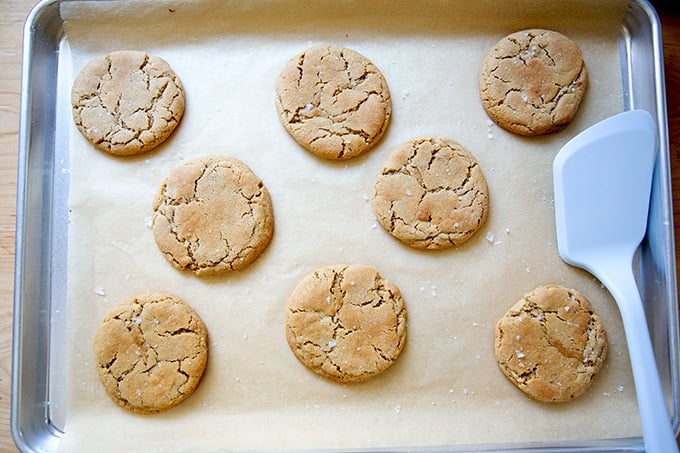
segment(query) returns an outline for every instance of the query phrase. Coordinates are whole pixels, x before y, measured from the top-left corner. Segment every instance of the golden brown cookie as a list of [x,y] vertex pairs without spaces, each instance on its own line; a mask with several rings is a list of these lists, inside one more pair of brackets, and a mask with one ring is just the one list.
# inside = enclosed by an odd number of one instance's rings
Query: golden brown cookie
[[179,298],[166,294],[144,294],[125,301],[108,314],[97,329],[94,339],[94,352],[100,378],[104,388],[113,401],[128,410],[136,413],[149,414],[160,412],[176,406],[192,394],[199,384],[207,363],[208,347],[206,327],[196,312]]
[[409,246],[421,249],[442,249],[461,244],[470,238],[486,220],[489,208],[489,199],[487,183],[480,166],[472,154],[461,145],[453,140],[445,138],[421,138],[404,143],[391,154],[375,183],[373,201],[375,213],[381,225],[391,234]]
[[376,269],[363,265],[337,265],[321,268],[305,276],[298,284],[289,298],[286,322],[286,335],[289,346],[301,363],[320,375],[341,382],[351,382],[362,381],[379,374],[389,367],[398,357],[405,343],[406,333],[406,306],[399,289],[380,275]]
[[391,99],[387,84],[381,72],[370,60],[353,50],[331,45],[321,45],[307,49],[290,60],[283,68],[276,85],[276,107],[282,123],[293,138],[304,148],[320,157],[328,159],[349,159],[370,150],[383,136],[391,117]]
[[538,29],[533,29],[513,33],[502,39],[488,52],[479,75],[480,92],[482,103],[490,117],[500,126],[513,133],[528,136],[533,136],[555,132],[564,128],[573,120],[587,89],[588,76],[580,47],[564,35],[554,31]]
[[246,164],[235,158],[223,156],[214,156],[189,161],[173,169],[163,183],[153,205],[152,229],[156,243],[168,261],[177,268],[193,271],[196,275],[227,272],[242,269],[254,261],[269,244],[273,234],[274,223],[273,212],[270,196],[263,183]]
[[185,101],[182,83],[166,61],[139,51],[117,51],[92,60],[80,71],[72,86],[71,99],[75,124],[84,137],[99,149],[114,155],[134,155],[151,150],[167,139],[175,129],[184,113]]
[[498,322],[495,329],[495,355],[500,368],[507,378],[528,396],[543,402],[561,402],[571,400],[585,393],[602,367],[607,355],[608,345],[606,330],[587,299],[575,291],[556,285],[546,285],[536,289],[519,300]]

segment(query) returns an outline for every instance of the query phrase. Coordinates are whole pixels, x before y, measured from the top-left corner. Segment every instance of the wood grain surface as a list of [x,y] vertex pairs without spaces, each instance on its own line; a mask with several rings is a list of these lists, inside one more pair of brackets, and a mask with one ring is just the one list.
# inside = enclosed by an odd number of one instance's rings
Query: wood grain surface
[[[0,4],[0,452],[17,451],[10,433],[10,408],[13,282],[15,227],[16,216],[15,211],[17,161],[20,100],[21,57],[23,25],[28,12],[34,4],[34,0],[3,0]],[[680,238],[680,13],[677,6],[657,2],[656,6],[661,18],[664,43],[665,67],[671,162],[673,191],[675,232],[676,238]],[[676,239],[676,257],[680,250]]]

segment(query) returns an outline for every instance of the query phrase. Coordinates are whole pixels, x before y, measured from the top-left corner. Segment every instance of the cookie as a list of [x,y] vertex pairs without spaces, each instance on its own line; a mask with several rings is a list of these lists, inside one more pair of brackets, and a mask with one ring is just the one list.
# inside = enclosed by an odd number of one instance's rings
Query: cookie
[[513,133],[526,136],[534,136],[556,132],[564,128],[572,121],[578,110],[587,88],[588,75],[580,47],[564,35],[554,31],[538,29],[533,29],[513,33],[502,39],[488,52],[479,75],[480,92],[482,103],[488,114],[499,126]]
[[380,275],[376,269],[363,265],[336,265],[321,268],[305,276],[298,284],[288,300],[286,323],[286,335],[289,346],[300,362],[319,375],[340,382],[355,382],[362,381],[382,373],[396,360],[405,344],[406,334],[406,306],[399,289]]
[[165,60],[139,51],[117,51],[90,61],[80,72],[73,83],[71,97],[73,117],[77,128],[86,139],[99,149],[108,153],[121,156],[138,154],[151,150],[166,140],[173,132],[183,116],[185,105],[184,91],[180,80]]
[[169,294],[144,294],[125,301],[108,314],[98,327],[94,339],[94,353],[100,379],[106,392],[113,401],[129,411],[142,414],[151,414],[167,410],[179,404],[191,395],[199,385],[207,363],[208,353],[207,330],[199,315],[181,299]]
[[276,107],[282,124],[293,138],[304,148],[320,157],[328,159],[347,159],[363,154],[374,146],[382,137],[388,125],[391,114],[391,98],[385,78],[377,67],[367,58],[353,50],[331,45],[321,45],[307,49],[290,60],[283,68],[276,84]]
[[409,246],[420,249],[443,249],[461,244],[473,236],[487,218],[489,209],[489,198],[487,182],[479,164],[471,153],[456,141],[446,138],[419,138],[402,144],[389,157],[374,185],[373,205],[378,221],[389,233]]
[[607,333],[589,301],[577,292],[557,285],[546,285],[538,288],[523,297],[500,319],[495,328],[495,355],[500,368],[506,377],[523,392],[534,399],[545,402],[562,402],[571,400],[585,393],[604,364],[608,349]]
[[173,169],[163,183],[154,201],[151,227],[157,245],[169,262],[178,269],[191,271],[198,275],[207,274],[216,274],[243,269],[255,260],[266,249],[273,235],[274,219],[270,196],[262,181],[241,161],[233,157],[213,156],[189,161]]

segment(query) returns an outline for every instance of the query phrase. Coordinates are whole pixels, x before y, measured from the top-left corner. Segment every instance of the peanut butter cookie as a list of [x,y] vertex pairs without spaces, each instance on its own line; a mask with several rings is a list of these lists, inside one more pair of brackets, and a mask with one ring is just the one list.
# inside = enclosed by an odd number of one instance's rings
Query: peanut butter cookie
[[274,222],[271,200],[268,192],[263,183],[246,164],[235,158],[214,156],[189,161],[173,169],[163,183],[153,205],[152,229],[156,243],[167,259],[175,268],[193,271],[197,275],[227,272],[242,269],[254,261],[269,244],[273,234]]
[[366,152],[378,142],[386,130],[391,114],[391,99],[387,84],[381,72],[370,60],[353,50],[331,45],[319,45],[306,50],[296,56],[285,65],[276,84],[276,107],[282,123],[291,136],[304,148],[320,157],[328,159],[348,159]]
[[133,155],[151,150],[167,139],[173,132],[183,116],[185,105],[184,91],[180,80],[165,60],[139,51],[117,51],[93,60],[82,69],[73,83],[71,97],[74,121],[81,134],[97,148],[113,155]]
[[581,50],[578,45],[562,34],[551,30],[533,29],[513,33],[502,39],[490,50],[485,59],[479,77],[479,81],[482,104],[491,118],[500,126],[509,131],[519,135],[534,136],[556,132],[566,127],[572,120],[576,114],[587,88],[588,76]]
[[571,400],[585,393],[602,367],[607,355],[608,344],[606,331],[588,300],[573,290],[556,285],[546,285],[536,289],[519,300],[498,322],[495,329],[495,355],[500,368],[506,377],[523,392],[534,399],[545,402],[562,402]]
[[300,281],[289,298],[286,322],[286,336],[289,345],[299,361],[319,375],[341,382],[351,382],[362,381],[379,374],[389,367],[398,357],[405,343],[406,333],[406,306],[399,289],[380,275],[376,269],[363,265],[336,265],[322,268],[310,273]]
[[205,325],[196,312],[179,298],[166,294],[145,294],[125,301],[112,311],[101,323],[94,336],[94,352],[100,378],[105,390],[112,400],[127,410],[142,414],[151,414],[167,410],[179,404],[192,394],[199,384],[207,363],[208,352],[207,331]]
[[461,244],[470,238],[486,220],[489,208],[489,197],[486,179],[476,159],[461,145],[453,140],[445,138],[421,138],[404,143],[391,154],[375,183],[373,200],[374,210],[379,222],[389,233],[411,247],[422,249],[442,249]]

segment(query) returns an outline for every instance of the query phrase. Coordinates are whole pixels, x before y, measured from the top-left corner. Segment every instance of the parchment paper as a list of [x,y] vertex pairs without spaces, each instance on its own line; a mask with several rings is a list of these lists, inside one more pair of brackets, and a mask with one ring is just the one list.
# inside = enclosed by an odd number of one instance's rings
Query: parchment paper
[[[156,151],[136,158],[114,158],[93,149],[71,125],[68,317],[68,413],[62,451],[207,451],[248,449],[405,447],[612,438],[641,434],[627,350],[617,307],[597,280],[559,260],[555,239],[551,164],[556,153],[568,139],[599,120],[622,110],[622,87],[617,41],[626,2],[548,1],[369,1],[205,1],[185,2],[66,2],[61,6],[71,58],[63,78],[70,81],[86,62],[112,50],[139,49],[166,59],[184,83],[187,105],[184,119],[170,140]],[[270,190],[275,212],[275,236],[267,251],[249,269],[219,278],[201,278],[173,269],[158,251],[149,228],[152,199],[169,170],[186,160],[213,154],[234,155],[248,164]],[[320,266],[341,263],[371,264],[402,289],[408,308],[407,344],[400,358],[385,374],[361,384],[342,385],[319,378],[296,360],[285,341],[284,322],[287,297],[302,276]],[[166,291],[180,296],[197,310],[209,329],[209,363],[202,383],[193,396],[171,411],[151,416],[131,415],[108,399],[98,379],[92,353],[92,335],[107,312],[124,299],[148,291]],[[284,62],[308,46],[325,42],[351,47],[371,59],[384,73],[392,94],[394,117],[381,143],[364,157],[338,163],[320,160],[300,148],[280,125],[274,106],[274,83]],[[487,178],[491,200],[489,220],[473,239],[457,249],[440,252],[417,251],[402,245],[379,226],[372,211],[372,185],[389,153],[401,142],[423,136],[447,136],[460,142],[477,157]],[[501,374],[493,355],[493,325],[517,299],[541,284],[556,283],[574,288],[590,299],[609,332],[610,353],[606,365],[587,394],[571,403],[548,405],[528,399]],[[558,134],[535,138],[516,137],[491,124],[479,101],[477,75],[486,51],[506,34],[528,27],[554,28],[580,44],[590,75],[590,87],[574,123]],[[70,115],[70,105],[62,105],[60,114]]]

